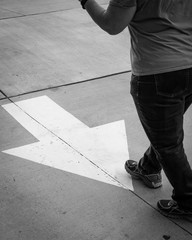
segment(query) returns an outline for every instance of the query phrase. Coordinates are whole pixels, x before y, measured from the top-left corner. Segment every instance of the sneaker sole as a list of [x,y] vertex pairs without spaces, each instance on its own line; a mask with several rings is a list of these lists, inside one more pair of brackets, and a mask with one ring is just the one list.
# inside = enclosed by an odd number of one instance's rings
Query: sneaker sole
[[135,173],[128,168],[126,162],[125,164],[125,169],[130,175],[136,179],[139,179],[143,181],[147,187],[155,189],[161,187],[162,185],[162,183],[161,182],[157,183],[152,182],[147,179],[147,178],[140,174]]
[[192,223],[192,216],[182,215],[180,215],[168,214],[163,211],[159,209],[157,210],[164,216],[168,218],[180,220],[185,220]]
[[173,219],[184,220],[191,222],[192,222],[192,215],[185,215],[179,214],[181,215],[175,214],[171,214],[164,212],[161,208],[161,206],[159,206],[159,202],[157,205],[158,209],[159,212],[166,217]]

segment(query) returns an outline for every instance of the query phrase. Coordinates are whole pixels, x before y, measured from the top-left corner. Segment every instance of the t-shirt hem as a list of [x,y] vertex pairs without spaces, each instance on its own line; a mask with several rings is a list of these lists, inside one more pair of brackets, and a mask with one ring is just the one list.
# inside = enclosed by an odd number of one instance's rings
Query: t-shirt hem
[[145,71],[147,72],[143,71],[139,72],[132,69],[132,73],[137,76],[140,76],[153,75],[164,73],[169,72],[180,70],[187,69],[187,68],[191,68],[192,66],[192,64],[188,65],[182,66],[179,66],[168,68],[161,69],[152,71]]

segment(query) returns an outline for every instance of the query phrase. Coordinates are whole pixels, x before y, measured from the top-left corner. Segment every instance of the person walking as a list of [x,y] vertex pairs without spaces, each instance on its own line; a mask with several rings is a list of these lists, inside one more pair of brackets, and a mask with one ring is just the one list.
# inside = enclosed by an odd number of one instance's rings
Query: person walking
[[167,177],[173,188],[172,198],[168,199],[159,200],[157,204],[160,211],[165,215],[169,217],[173,217],[192,218],[192,170],[184,150],[183,143],[184,136],[183,125],[183,117],[192,102],[192,0],[110,0],[106,10],[94,0],[80,0],[82,6],[88,13],[96,24],[105,31],[112,35],[118,34],[128,27],[131,39],[131,51],[130,51],[132,71],[131,84],[131,92],[137,111],[141,123],[150,142],[150,146],[139,161],[127,160],[125,164],[125,169],[129,174],[142,180],[149,188],[159,188],[162,184],[161,170],[163,169]]

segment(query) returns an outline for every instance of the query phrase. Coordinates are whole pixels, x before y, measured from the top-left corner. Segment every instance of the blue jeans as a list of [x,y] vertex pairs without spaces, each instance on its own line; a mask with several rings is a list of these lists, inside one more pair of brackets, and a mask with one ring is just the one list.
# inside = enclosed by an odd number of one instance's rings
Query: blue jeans
[[141,123],[147,135],[150,142],[150,145],[144,155],[139,162],[139,167],[148,174],[157,173],[163,169],[174,190],[172,197],[182,208],[192,210],[192,171],[183,147],[183,140],[184,136],[183,125],[183,118],[184,114],[192,102],[192,68],[171,72],[153,75],[143,76],[136,76],[132,75],[131,84],[131,91]]

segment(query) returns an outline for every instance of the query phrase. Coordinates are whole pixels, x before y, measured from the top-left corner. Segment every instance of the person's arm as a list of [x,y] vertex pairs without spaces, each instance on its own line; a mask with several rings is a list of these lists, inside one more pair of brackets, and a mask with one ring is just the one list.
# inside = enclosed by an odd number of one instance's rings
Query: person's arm
[[94,0],[87,0],[84,6],[88,13],[97,25],[109,34],[114,35],[118,34],[126,28],[132,19],[134,15],[136,10],[136,6],[127,7],[123,7],[113,6],[111,3],[106,10],[102,7]]

